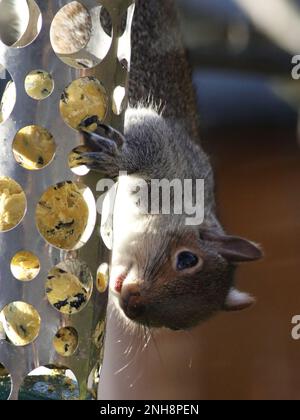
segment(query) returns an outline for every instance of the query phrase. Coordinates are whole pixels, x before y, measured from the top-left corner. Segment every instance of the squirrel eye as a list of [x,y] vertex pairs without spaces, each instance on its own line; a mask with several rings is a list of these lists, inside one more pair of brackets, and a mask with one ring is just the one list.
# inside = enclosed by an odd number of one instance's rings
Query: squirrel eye
[[195,267],[198,263],[199,261],[198,257],[194,254],[188,251],[184,251],[184,252],[179,253],[177,257],[176,268],[179,271],[181,271]]

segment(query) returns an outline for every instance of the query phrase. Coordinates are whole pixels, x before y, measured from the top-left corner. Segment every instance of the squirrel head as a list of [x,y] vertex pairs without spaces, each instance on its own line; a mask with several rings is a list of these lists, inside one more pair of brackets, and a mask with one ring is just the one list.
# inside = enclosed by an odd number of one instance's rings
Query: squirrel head
[[262,252],[256,244],[240,237],[229,236],[212,229],[201,227],[189,227],[177,229],[173,223],[173,229],[163,228],[169,224],[159,224],[159,230],[154,229],[150,222],[148,229],[140,234],[134,233],[119,245],[114,253],[113,269],[111,277],[111,289],[122,311],[130,320],[151,327],[166,327],[174,330],[187,329],[195,326],[209,318],[219,311],[238,311],[249,307],[256,301],[249,295],[238,291],[234,285],[234,273],[238,264],[262,258]]

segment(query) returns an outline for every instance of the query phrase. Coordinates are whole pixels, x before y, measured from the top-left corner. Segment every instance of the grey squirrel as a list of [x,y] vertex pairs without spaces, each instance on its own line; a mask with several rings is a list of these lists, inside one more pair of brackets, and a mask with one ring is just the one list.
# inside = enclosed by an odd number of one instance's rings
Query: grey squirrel
[[[129,91],[130,106],[126,115],[124,136],[109,128],[100,126],[96,132],[83,134],[90,151],[80,156],[81,162],[105,176],[115,178],[123,170],[129,174],[119,179],[120,188],[115,207],[113,256],[111,278],[111,287],[122,310],[129,320],[152,327],[165,327],[176,330],[190,328],[207,319],[220,310],[233,311],[247,308],[254,303],[254,299],[246,293],[239,292],[235,287],[234,273],[238,263],[257,260],[263,256],[259,245],[242,238],[226,235],[216,216],[213,173],[207,156],[197,143],[200,139],[196,105],[188,63],[181,38],[176,8],[173,0],[137,0],[132,36],[132,58]],[[185,215],[148,215],[136,212],[133,190],[138,178],[148,181],[152,179],[194,179],[205,179],[205,222],[198,226],[185,226]],[[162,111],[158,111],[159,104],[163,104]]]
[[[79,164],[83,163],[107,177],[116,178],[122,170],[129,174],[120,178],[115,210],[113,258],[110,283],[117,302],[128,319],[152,327],[166,327],[174,330],[191,328],[222,310],[232,311],[248,308],[255,300],[246,293],[241,293],[235,288],[234,273],[238,263],[260,259],[263,254],[259,246],[242,238],[226,235],[216,216],[213,173],[207,156],[197,143],[200,138],[196,106],[188,63],[181,39],[175,4],[173,0],[137,0],[132,36],[132,59],[129,91],[130,107],[127,111],[124,136],[109,127],[99,125],[95,133],[82,133],[90,151],[79,156]],[[149,185],[151,179],[205,180],[205,221],[199,226],[186,226],[185,214],[155,215],[136,212],[133,190],[138,179],[145,180]],[[18,0],[2,0],[2,2],[18,4]],[[74,28],[70,28],[77,37],[82,34]]]

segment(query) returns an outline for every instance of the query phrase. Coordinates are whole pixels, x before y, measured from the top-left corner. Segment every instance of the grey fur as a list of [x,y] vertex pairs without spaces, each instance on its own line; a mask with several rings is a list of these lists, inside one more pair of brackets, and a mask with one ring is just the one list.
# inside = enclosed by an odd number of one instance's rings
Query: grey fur
[[185,126],[194,141],[199,139],[199,127],[195,97],[191,79],[191,74],[181,36],[177,13],[173,0],[138,0],[133,24],[132,41],[132,60],[129,93],[131,106],[135,106],[141,102],[146,103],[152,102],[157,107],[162,107],[165,119],[170,117]]
[[[207,156],[199,144],[199,129],[197,113],[190,72],[181,39],[176,10],[173,0],[137,0],[137,8],[133,28],[132,42],[133,46],[130,83],[130,107],[126,116],[124,145],[120,143],[108,151],[101,136],[85,134],[88,144],[92,144],[93,154],[82,155],[81,160],[104,175],[115,178],[120,170],[127,171],[129,175],[119,181],[122,194],[120,199],[116,201],[115,215],[113,259],[113,273],[118,266],[124,267],[125,281],[120,295],[117,300],[127,316],[136,322],[157,327],[163,326],[175,329],[189,328],[208,318],[218,311],[224,309],[231,310],[245,308],[254,302],[248,295],[233,294],[235,262],[254,260],[263,256],[256,245],[246,240],[226,236],[215,214],[214,183],[212,170]],[[186,215],[143,215],[139,213],[133,216],[134,206],[126,207],[126,203],[133,203],[135,180],[176,179],[205,179],[205,221],[201,226],[187,227],[184,222]],[[203,263],[201,268],[185,272],[177,272],[172,266],[177,250],[181,248],[193,251]],[[237,296],[241,296],[240,302],[233,299]]]

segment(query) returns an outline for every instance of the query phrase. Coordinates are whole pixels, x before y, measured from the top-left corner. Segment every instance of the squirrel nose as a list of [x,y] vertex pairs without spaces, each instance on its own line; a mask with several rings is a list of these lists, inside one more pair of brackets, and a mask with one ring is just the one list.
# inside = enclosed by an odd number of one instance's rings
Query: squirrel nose
[[120,305],[124,312],[127,317],[134,320],[142,316],[145,312],[145,304],[141,296],[140,291],[140,287],[135,284],[131,284],[123,286],[121,293],[120,300]]

